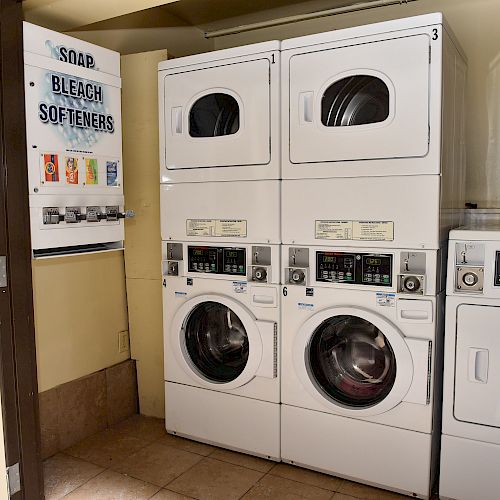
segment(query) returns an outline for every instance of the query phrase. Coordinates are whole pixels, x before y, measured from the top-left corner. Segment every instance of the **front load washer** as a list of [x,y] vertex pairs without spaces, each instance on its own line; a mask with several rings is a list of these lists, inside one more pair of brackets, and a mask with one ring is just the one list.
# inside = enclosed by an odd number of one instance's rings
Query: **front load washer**
[[271,41],[164,61],[159,64],[158,74],[159,80],[160,160],[161,182],[194,182],[263,179],[280,179],[280,167],[279,97],[280,89],[280,41]]
[[440,473],[440,498],[487,500],[495,500],[499,497],[500,483],[499,469],[500,457],[500,334],[500,225],[480,227],[465,227],[450,232],[446,311],[442,443]]
[[284,461],[372,485],[420,497],[429,497],[436,475],[438,433],[436,420],[441,408],[439,402],[441,339],[440,333],[442,294],[438,294],[437,251],[427,251],[351,248],[293,247],[284,245],[282,257],[284,264],[282,299],[282,409],[281,448]]
[[282,42],[282,151],[284,179],[402,175],[441,174],[452,177],[463,172],[464,158],[463,136],[464,96],[466,65],[464,54],[440,12],[290,39]]
[[255,246],[237,243],[220,245],[203,242],[163,242],[163,276],[166,427],[168,432],[235,450],[276,460],[280,460],[279,303],[279,245]]

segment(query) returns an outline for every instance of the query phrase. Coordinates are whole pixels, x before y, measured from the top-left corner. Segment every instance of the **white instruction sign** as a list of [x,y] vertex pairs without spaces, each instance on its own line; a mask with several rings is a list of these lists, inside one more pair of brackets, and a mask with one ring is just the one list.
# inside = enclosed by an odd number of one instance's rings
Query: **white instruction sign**
[[352,231],[353,227],[352,221],[319,220],[315,220],[315,234],[316,239],[348,240],[352,240]]
[[233,281],[233,289],[235,293],[247,293],[247,282],[245,281]]
[[247,220],[214,219],[186,219],[186,232],[187,236],[230,237],[234,237],[239,238],[247,236]]
[[332,220],[315,220],[315,239],[340,240],[377,241],[394,241],[394,223],[391,221],[372,221]]
[[377,292],[376,295],[376,302],[377,306],[390,307],[395,307],[396,303],[396,295],[393,293],[389,293]]

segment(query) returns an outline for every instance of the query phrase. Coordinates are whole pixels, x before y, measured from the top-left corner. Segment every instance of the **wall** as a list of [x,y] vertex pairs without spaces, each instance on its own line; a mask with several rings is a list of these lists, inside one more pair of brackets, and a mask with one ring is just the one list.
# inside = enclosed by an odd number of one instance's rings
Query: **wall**
[[[496,0],[419,0],[408,4],[397,5],[328,17],[222,37],[215,39],[215,49],[224,48],[275,39],[282,39],[314,33],[431,12],[442,11],[455,33],[468,57],[467,110],[466,143],[467,149],[467,197],[469,201],[478,202],[481,207],[500,207],[500,40],[498,24],[500,17],[500,2]],[[253,22],[248,17],[245,22]]]
[[43,392],[56,386],[87,375],[130,358],[128,352],[118,353],[118,332],[128,329],[123,252],[118,252],[104,253],[33,261],[33,278],[36,340],[39,392]]
[[161,244],[160,229],[159,174],[157,66],[160,61],[167,59],[167,50],[122,56],[122,77],[123,83],[122,104],[124,183],[126,206],[136,211],[136,217],[127,222],[125,257],[132,357],[136,360],[139,392],[139,406],[141,414],[164,417],[163,335],[162,322]]

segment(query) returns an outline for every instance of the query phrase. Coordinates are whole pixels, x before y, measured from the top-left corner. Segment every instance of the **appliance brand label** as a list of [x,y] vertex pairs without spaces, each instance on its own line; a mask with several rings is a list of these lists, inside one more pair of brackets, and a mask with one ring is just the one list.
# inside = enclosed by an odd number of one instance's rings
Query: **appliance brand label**
[[394,222],[390,221],[363,221],[315,220],[315,239],[340,240],[377,241],[394,241]]
[[246,293],[247,291],[247,282],[245,281],[233,281],[233,289],[235,293]]
[[305,310],[313,310],[314,308],[314,304],[309,303],[305,303],[299,302],[298,305],[298,309]]
[[224,237],[237,237],[239,238],[247,236],[247,220],[216,219],[186,219],[186,236],[193,236]]
[[377,306],[390,307],[395,307],[396,303],[396,295],[393,293],[389,293],[377,292],[376,295],[376,302]]

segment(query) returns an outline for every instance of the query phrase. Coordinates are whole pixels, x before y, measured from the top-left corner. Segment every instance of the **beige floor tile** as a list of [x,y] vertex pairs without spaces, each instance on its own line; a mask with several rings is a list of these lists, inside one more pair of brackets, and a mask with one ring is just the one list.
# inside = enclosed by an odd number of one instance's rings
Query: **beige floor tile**
[[247,494],[242,497],[246,500],[254,499],[293,500],[299,499],[322,500],[328,500],[332,498],[333,492],[310,485],[301,483],[280,477],[268,474],[257,483]]
[[357,498],[365,500],[386,500],[407,499],[408,497],[389,491],[350,481],[344,480],[338,489],[338,492]]
[[189,469],[203,458],[202,456],[169,446],[165,446],[157,443],[153,443],[131,455],[122,462],[112,466],[113,470],[159,486],[164,486]]
[[150,499],[153,500],[191,500],[192,498],[193,497],[188,497],[184,495],[176,493],[172,491],[164,489],[162,489],[155,495]]
[[299,467],[283,463],[279,463],[274,466],[270,473],[270,474],[278,476],[318,487],[332,491],[337,491],[342,482],[342,479]]
[[101,467],[64,454],[60,453],[43,462],[44,482],[45,496],[46,500],[53,500],[60,499],[103,471]]
[[157,441],[159,443],[165,445],[171,446],[187,451],[201,455],[207,456],[215,450],[215,446],[212,446],[176,436],[170,434],[166,434]]
[[128,477],[108,469],[68,495],[65,499],[72,500],[144,500],[151,498],[160,488],[133,478]]
[[169,484],[167,489],[202,500],[227,500],[238,499],[254,485],[263,475],[263,473],[210,458],[204,458],[203,460]]
[[113,429],[109,429],[94,435],[67,449],[64,452],[70,455],[104,467],[108,467],[123,460],[132,454],[138,451],[149,444],[148,442],[128,435],[119,433]]
[[335,493],[332,500],[357,500],[355,497],[343,494],[344,493],[337,493],[339,492]]
[[164,420],[152,417],[147,417],[140,415],[134,415],[128,419],[114,426],[113,429],[119,432],[145,441],[152,442],[166,435],[165,424]]
[[267,472],[271,470],[275,464],[274,462],[257,457],[245,454],[219,448],[216,448],[209,456],[213,458],[262,472]]

